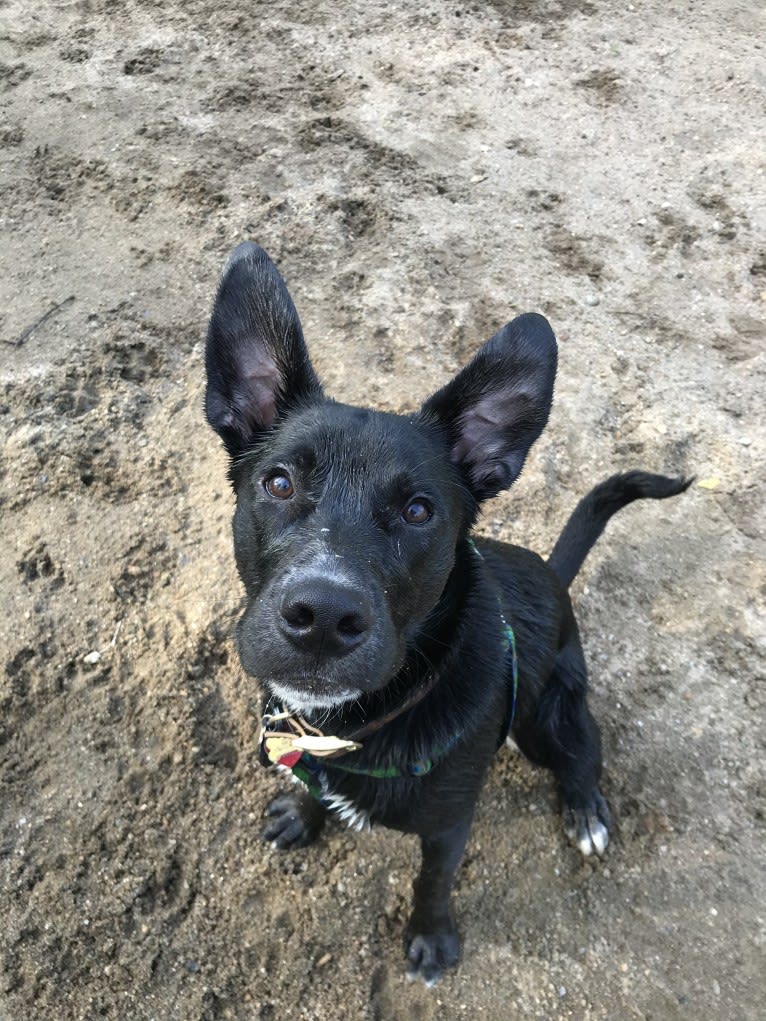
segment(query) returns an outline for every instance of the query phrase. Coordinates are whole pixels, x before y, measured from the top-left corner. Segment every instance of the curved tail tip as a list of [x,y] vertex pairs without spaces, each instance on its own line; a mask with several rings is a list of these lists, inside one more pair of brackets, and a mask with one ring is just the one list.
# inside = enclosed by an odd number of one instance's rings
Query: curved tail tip
[[631,471],[607,481],[607,485],[611,482],[617,482],[625,492],[632,493],[632,498],[647,498],[662,499],[674,496],[687,490],[694,480],[696,476],[667,476],[638,470]]
[[696,475],[671,477],[667,480],[673,484],[672,492],[667,495],[676,495],[686,491],[693,483],[696,479]]

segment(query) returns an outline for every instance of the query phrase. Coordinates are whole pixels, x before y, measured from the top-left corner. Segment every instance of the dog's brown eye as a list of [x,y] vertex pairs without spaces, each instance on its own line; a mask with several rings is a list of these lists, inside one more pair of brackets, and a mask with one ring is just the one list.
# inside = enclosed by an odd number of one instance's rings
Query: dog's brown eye
[[263,485],[268,494],[276,499],[283,500],[290,499],[294,493],[294,487],[290,478],[285,474],[276,474],[265,479]]
[[433,510],[429,503],[422,499],[414,499],[405,507],[402,513],[402,518],[406,523],[416,525],[426,523],[432,516]]

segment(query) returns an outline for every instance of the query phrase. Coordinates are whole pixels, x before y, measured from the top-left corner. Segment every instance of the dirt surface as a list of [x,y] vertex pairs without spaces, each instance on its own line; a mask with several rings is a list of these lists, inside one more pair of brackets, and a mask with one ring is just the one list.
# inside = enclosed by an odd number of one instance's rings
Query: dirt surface
[[[3,545],[0,557],[0,919],[1,1021],[264,1019],[760,1019],[766,995],[764,821],[764,525],[766,274],[763,110],[766,25],[760,0],[623,4],[593,0],[386,3],[72,2],[0,4],[1,155],[0,404]],[[390,832],[358,835],[333,824],[314,848],[283,856],[258,840],[262,809],[279,784],[254,761],[256,691],[239,673],[230,636],[241,598],[230,551],[231,498],[222,448],[201,417],[204,330],[220,266],[231,245],[249,236],[263,244],[281,267],[301,312],[312,355],[330,394],[392,410],[412,410],[504,322],[523,309],[544,311],[560,337],[560,372],[552,420],[514,491],[490,505],[481,529],[547,552],[580,494],[611,471],[633,467],[697,474],[695,487],[672,503],[634,505],[613,522],[574,588],[608,762],[605,786],[617,823],[606,861],[586,865],[562,835],[551,778],[503,750],[482,799],[455,896],[465,959],[435,990],[406,983],[400,945],[419,853],[413,840]]]

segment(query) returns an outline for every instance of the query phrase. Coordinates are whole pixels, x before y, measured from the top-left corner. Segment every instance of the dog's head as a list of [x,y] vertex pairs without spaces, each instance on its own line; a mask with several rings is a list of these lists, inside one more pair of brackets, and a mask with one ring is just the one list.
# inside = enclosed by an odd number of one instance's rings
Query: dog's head
[[297,311],[277,270],[263,250],[249,241],[236,247],[224,268],[208,331],[206,415],[231,455],[231,475],[237,498],[234,525],[235,557],[249,599],[237,633],[243,668],[291,708],[305,711],[336,706],[382,688],[400,671],[421,630],[437,608],[455,564],[456,551],[474,520],[480,502],[509,487],[521,471],[527,452],[548,421],[556,366],[556,340],[544,317],[524,314],[498,331],[455,378],[410,417],[347,406],[326,398],[308,356]]

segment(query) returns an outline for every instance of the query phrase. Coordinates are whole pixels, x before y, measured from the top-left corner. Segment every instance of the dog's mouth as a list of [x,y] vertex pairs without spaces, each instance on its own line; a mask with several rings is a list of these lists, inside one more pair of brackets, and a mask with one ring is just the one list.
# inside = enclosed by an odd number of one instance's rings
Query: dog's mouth
[[363,694],[361,690],[345,689],[331,689],[322,684],[313,683],[303,679],[277,680],[266,678],[259,678],[260,682],[269,694],[275,696],[286,710],[303,714],[336,709],[349,703],[357,701]]

